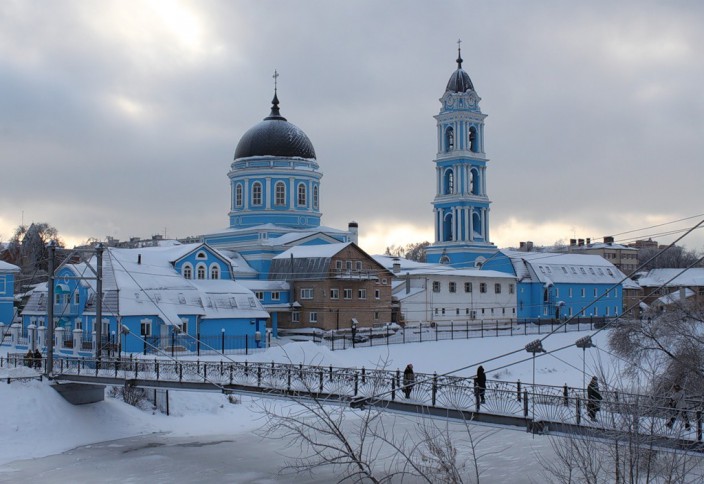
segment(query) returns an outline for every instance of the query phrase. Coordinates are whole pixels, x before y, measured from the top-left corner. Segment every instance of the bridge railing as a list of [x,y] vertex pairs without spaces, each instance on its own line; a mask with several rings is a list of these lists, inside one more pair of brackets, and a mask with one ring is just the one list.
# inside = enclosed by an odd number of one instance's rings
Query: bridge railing
[[487,381],[483,402],[472,377],[416,373],[409,399],[405,397],[403,390],[403,378],[400,370],[353,368],[280,363],[261,363],[213,361],[179,361],[132,358],[95,361],[90,359],[61,358],[53,366],[60,375],[77,375],[113,378],[119,380],[139,380],[147,387],[150,381],[165,383],[200,383],[220,387],[238,385],[268,391],[319,395],[324,398],[331,395],[352,399],[361,397],[384,401],[405,401],[430,407],[520,417],[535,421],[559,422],[568,424],[604,426],[615,429],[633,428],[665,435],[671,430],[665,425],[673,419],[696,426],[690,431],[690,437],[702,441],[702,414],[704,403],[701,399],[686,399],[684,413],[670,407],[668,395],[652,396],[602,389],[597,422],[592,423],[587,414],[587,401],[584,389],[575,387],[532,384],[494,380]]

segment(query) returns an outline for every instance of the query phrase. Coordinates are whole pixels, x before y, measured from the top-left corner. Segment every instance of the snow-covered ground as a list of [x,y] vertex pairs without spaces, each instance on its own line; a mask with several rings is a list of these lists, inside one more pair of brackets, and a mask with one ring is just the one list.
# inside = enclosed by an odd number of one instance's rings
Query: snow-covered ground
[[[253,434],[263,424],[259,402],[245,396],[239,405],[230,403],[224,394],[170,391],[170,417],[153,410],[140,410],[113,398],[91,405],[71,406],[44,381],[15,382],[8,384],[2,381],[0,389],[0,482],[11,482],[42,474],[59,482],[77,482],[94,479],[98,482],[117,482],[106,469],[122,470],[132,476],[127,482],[192,482],[192,476],[200,476],[202,482],[290,482],[291,477],[276,477],[277,464],[282,461],[281,454],[291,450],[280,440],[263,440]],[[462,368],[457,375],[474,375],[477,364],[483,363],[489,379],[532,382],[533,364],[523,347],[536,337],[507,337],[418,343],[332,351],[312,343],[287,343],[256,355],[229,357],[235,360],[290,362],[339,366],[402,368],[412,362],[417,373],[446,373]],[[488,482],[538,482],[540,471],[536,455],[548,456],[552,451],[547,437],[536,437],[519,430],[491,430],[491,434],[482,444],[487,452],[480,465]],[[593,339],[597,347],[584,352],[574,346],[575,340],[590,333],[556,333],[543,342],[546,350],[569,346],[565,351],[535,359],[535,383],[582,386],[582,366],[590,376],[600,368],[613,369],[614,360],[606,351],[606,337],[602,332]],[[32,369],[0,369],[0,378],[23,375]],[[211,475],[212,461],[219,454],[226,465]],[[324,474],[308,481],[298,478],[295,482],[328,482],[333,474]],[[247,454],[256,450],[257,459],[234,459],[239,449]],[[208,454],[208,459],[192,459],[193,446]],[[71,453],[29,462],[25,461],[67,452]],[[521,350],[507,357],[494,360],[495,356]],[[479,432],[488,432],[491,428],[475,425]],[[124,458],[141,458],[127,465]],[[173,465],[154,465],[164,459]],[[55,467],[62,467],[63,473],[51,473]]]

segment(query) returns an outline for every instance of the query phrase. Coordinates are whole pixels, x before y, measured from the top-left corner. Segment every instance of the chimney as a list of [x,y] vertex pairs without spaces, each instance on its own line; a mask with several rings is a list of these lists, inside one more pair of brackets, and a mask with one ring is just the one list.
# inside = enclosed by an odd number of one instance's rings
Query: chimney
[[395,257],[393,260],[393,264],[392,269],[393,267],[393,273],[396,274],[400,273],[401,267],[400,261],[398,257]]
[[589,245],[587,246],[591,245],[591,238],[587,238],[586,241],[586,245]]
[[519,250],[522,251],[526,251],[526,242],[522,241],[519,244]]
[[612,236],[605,236],[604,239],[604,243],[607,244],[613,244],[614,240],[614,237]]
[[532,251],[533,247],[533,243],[532,241],[529,241],[525,242],[526,251],[528,252]]
[[350,241],[354,243],[356,245],[358,245],[358,223],[354,221],[350,221],[348,225],[348,230],[350,233]]
[[577,242],[577,240],[575,239],[570,239],[570,246],[576,246]]
[[578,246],[580,247],[584,246],[584,239],[580,239],[582,238],[578,239]]

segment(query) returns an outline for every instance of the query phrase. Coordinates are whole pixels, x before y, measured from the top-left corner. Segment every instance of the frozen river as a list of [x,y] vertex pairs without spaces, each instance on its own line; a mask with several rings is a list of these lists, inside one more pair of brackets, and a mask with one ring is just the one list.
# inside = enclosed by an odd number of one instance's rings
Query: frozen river
[[[210,435],[202,437],[178,437],[162,434],[141,436],[83,446],[64,453],[46,457],[15,461],[0,467],[0,483],[37,482],[68,483],[117,483],[122,484],[145,483],[221,483],[256,484],[281,483],[314,484],[333,483],[339,480],[340,474],[326,468],[312,477],[307,475],[280,475],[278,470],[284,460],[283,455],[292,451],[283,440],[265,440],[249,435]],[[523,431],[504,430],[499,432],[492,431],[482,443],[484,450],[481,462],[483,482],[527,483],[535,482],[540,473],[538,463],[530,459],[532,443],[545,448],[547,440],[533,440]],[[406,478],[407,483],[414,482]]]
[[329,483],[337,480],[332,472],[321,473],[315,478],[304,476],[279,475],[277,471],[283,459],[279,452],[282,442],[262,441],[255,437],[247,436],[209,436],[200,438],[186,437],[177,438],[161,434],[148,435],[83,446],[61,454],[35,459],[15,461],[0,467],[0,483],[34,482],[79,483],[118,483],[122,484],[139,483],[250,483],[255,484],[292,482],[301,483]]

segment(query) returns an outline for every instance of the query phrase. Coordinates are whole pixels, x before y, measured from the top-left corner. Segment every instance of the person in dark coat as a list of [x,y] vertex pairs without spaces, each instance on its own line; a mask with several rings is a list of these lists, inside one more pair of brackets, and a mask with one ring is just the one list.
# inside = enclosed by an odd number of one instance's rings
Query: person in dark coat
[[28,352],[25,354],[24,359],[25,366],[29,367],[33,367],[33,358],[34,356],[31,349],[28,349]]
[[600,410],[602,396],[599,390],[598,379],[595,375],[591,380],[587,388],[587,413],[589,417],[592,421],[596,421],[596,415]]
[[35,349],[33,354],[34,358],[34,364],[35,368],[40,369],[41,369],[42,365],[42,356],[41,352],[37,349]]
[[673,410],[672,416],[666,425],[668,428],[672,428],[678,416],[681,416],[685,425],[685,429],[690,429],[691,426],[688,417],[686,409],[686,404],[684,391],[678,383],[673,386],[673,392],[670,398],[669,405]]
[[485,403],[486,377],[486,375],[483,366],[478,366],[477,373],[474,382],[475,398],[476,396],[481,404]]
[[406,367],[403,374],[403,391],[406,398],[410,398],[410,395],[414,385],[415,379],[413,368],[413,365],[409,363]]

